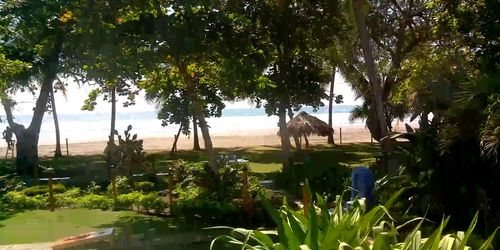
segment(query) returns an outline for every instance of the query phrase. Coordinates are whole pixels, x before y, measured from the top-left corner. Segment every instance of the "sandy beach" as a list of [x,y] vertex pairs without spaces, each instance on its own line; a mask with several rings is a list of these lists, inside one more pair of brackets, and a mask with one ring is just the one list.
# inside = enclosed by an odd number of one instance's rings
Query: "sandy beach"
[[[228,134],[220,133],[212,135],[213,145],[217,148],[244,148],[262,146],[280,146],[280,139],[276,134],[278,129],[269,129],[247,132],[243,131],[235,132]],[[335,132],[334,137],[336,144],[340,143],[340,128],[342,131],[342,143],[363,142],[371,142],[369,130],[363,125],[359,124],[354,124],[343,127],[334,127]],[[68,147],[70,155],[89,155],[102,154],[106,144],[106,140],[77,143],[72,143],[70,138]],[[171,136],[159,137],[143,138],[145,151],[149,153],[156,152],[165,152],[170,151],[174,139],[172,134]],[[181,135],[177,147],[180,150],[187,150],[192,149],[193,143],[192,138]],[[39,156],[52,156],[55,146],[53,145],[39,145]],[[327,137],[310,136],[309,140],[312,145],[319,144],[326,144]],[[63,153],[66,154],[66,149],[65,140],[61,140]],[[6,148],[2,146],[0,153],[4,157]],[[203,140],[200,132],[200,144],[203,148]],[[396,129],[401,131],[402,124],[399,124]]]

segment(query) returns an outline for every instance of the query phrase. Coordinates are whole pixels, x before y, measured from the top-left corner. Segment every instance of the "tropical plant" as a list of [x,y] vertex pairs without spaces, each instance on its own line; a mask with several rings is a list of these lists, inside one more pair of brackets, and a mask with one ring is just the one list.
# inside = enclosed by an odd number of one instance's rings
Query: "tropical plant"
[[[444,219],[435,231],[427,238],[422,237],[421,226],[425,220],[424,218],[416,218],[405,223],[397,226],[388,211],[401,192],[395,194],[384,206],[380,205],[366,212],[364,199],[355,200],[353,204],[345,210],[345,204],[339,195],[336,202],[336,207],[332,210],[328,209],[324,199],[320,195],[316,195],[317,204],[310,202],[303,205],[309,209],[297,211],[289,207],[285,199],[282,206],[277,210],[268,202],[266,197],[262,196],[267,210],[277,225],[277,230],[263,231],[238,228],[229,228],[231,231],[230,235],[219,236],[212,241],[211,250],[219,240],[237,246],[242,249],[309,249],[313,250],[320,249],[462,249],[471,249],[466,245],[476,224],[478,215],[476,215],[466,232],[459,231],[455,234],[443,234],[449,218]],[[496,233],[493,233],[483,244],[479,249],[488,249],[492,243]],[[401,232],[409,232],[404,239],[400,240]],[[407,231],[407,227],[414,223],[418,223],[413,229]],[[311,201],[312,196],[308,193],[308,200]]]
[[[145,153],[143,149],[143,140],[139,140],[137,137],[137,134],[132,135],[130,132],[132,128],[130,124],[124,132],[124,138],[122,135],[118,135],[118,139],[119,143],[117,148],[120,154],[120,158],[119,165],[125,168],[126,174],[128,178],[132,178],[132,171],[142,169],[145,158]],[[118,133],[115,131],[116,135]]]

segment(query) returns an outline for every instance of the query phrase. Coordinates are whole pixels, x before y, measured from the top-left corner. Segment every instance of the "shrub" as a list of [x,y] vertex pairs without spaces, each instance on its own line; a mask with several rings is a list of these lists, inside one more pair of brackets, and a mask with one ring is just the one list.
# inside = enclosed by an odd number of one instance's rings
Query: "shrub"
[[80,188],[71,188],[63,193],[55,194],[56,204],[57,207],[72,207],[70,208],[77,206],[80,200],[81,191]]
[[101,186],[96,183],[95,181],[91,181],[87,187],[86,186],[85,193],[88,194],[96,194],[101,190]]
[[310,186],[314,193],[318,193],[328,195],[333,195],[344,191],[349,185],[350,173],[350,169],[344,167],[340,165],[330,166],[332,165],[323,166],[304,164],[298,163],[300,164],[294,164],[288,168],[282,169],[279,173],[275,175],[274,181],[277,187],[284,189],[295,195],[300,194],[300,183],[305,182],[303,181],[308,178]]
[[231,220],[235,216],[239,214],[239,205],[231,200],[217,200],[217,194],[210,192],[203,188],[192,184],[184,188],[178,188],[177,190],[179,197],[171,207],[173,214],[191,217],[200,216],[207,219],[214,219],[218,220],[225,219]]
[[142,210],[148,212],[153,209],[157,214],[164,213],[166,206],[165,202],[156,194],[154,193],[148,193],[150,194],[143,195],[140,200],[140,205]]
[[143,149],[143,140],[137,140],[137,134],[132,135],[130,132],[133,127],[129,124],[127,128],[124,132],[124,138],[115,131],[118,136],[119,143],[117,148],[120,153],[120,164],[124,169],[130,178],[132,173],[135,170],[142,169],[144,163],[145,157],[145,153]]
[[143,196],[144,196],[141,192],[135,191],[134,192],[123,194],[118,195],[117,198],[116,202],[114,205],[114,209],[118,209],[119,211],[120,209],[127,210],[132,210],[134,206],[138,208],[140,206],[140,202]]
[[238,217],[240,213],[240,209],[238,205],[232,202],[219,201],[212,199],[208,197],[199,197],[195,199],[182,199],[177,201],[173,204],[171,208],[173,214],[185,216],[190,217],[197,217],[199,216],[205,219],[211,219],[219,221],[225,220],[234,222],[234,219]]
[[84,196],[79,199],[79,205],[82,207],[92,209],[97,209],[108,210],[111,206],[113,202],[109,197],[101,195],[93,194],[89,194]]
[[[273,232],[266,231],[250,230],[240,228],[232,229],[230,236],[219,236],[213,240],[211,247],[213,250],[215,241],[221,240],[237,246],[242,249],[454,249],[471,249],[466,246],[478,219],[477,214],[466,232],[459,232],[455,234],[443,234],[449,218],[443,220],[436,230],[427,238],[422,237],[420,228],[425,219],[420,218],[412,221],[420,221],[401,242],[400,230],[412,222],[406,222],[397,227],[387,211],[400,193],[399,191],[390,201],[383,206],[378,206],[369,211],[365,211],[364,200],[357,200],[348,211],[344,211],[341,198],[337,198],[337,206],[333,211],[329,211],[324,198],[317,194],[317,207],[312,203],[308,204],[310,208],[307,214],[302,211],[296,211],[289,207],[286,202],[276,211],[266,198],[262,197],[267,210],[277,225],[277,230]],[[483,244],[479,249],[488,249],[495,236],[494,232]]]
[[18,210],[36,209],[45,208],[47,205],[47,201],[48,201],[47,197],[42,195],[28,196],[23,192],[16,191],[12,191],[7,193],[3,197],[4,203],[9,209]]
[[[23,189],[23,191],[22,192],[28,196],[43,195],[48,193],[49,192],[49,188],[48,185],[37,185],[39,186],[34,186],[27,188]],[[53,184],[53,192],[56,193],[61,193],[65,191],[65,187],[64,185],[60,183],[55,183],[57,184]]]
[[[126,176],[116,176],[115,179],[116,190],[117,194],[122,194],[129,193],[133,191],[129,180]],[[110,194],[112,193],[112,183],[110,183],[107,189]]]
[[1,188],[0,189],[0,194],[12,191],[20,191],[26,188],[26,183],[18,176],[14,176],[11,178],[4,178],[4,183],[0,182],[0,186],[4,186]]
[[154,191],[155,185],[154,183],[148,181],[144,181],[142,182],[136,182],[134,185],[134,189],[137,191],[147,192],[151,192]]

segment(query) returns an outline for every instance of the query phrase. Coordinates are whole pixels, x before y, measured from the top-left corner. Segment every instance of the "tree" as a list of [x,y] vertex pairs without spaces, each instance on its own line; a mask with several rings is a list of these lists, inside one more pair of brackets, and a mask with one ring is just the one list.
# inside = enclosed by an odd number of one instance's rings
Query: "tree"
[[11,93],[20,88],[36,89],[39,82],[39,94],[33,112],[32,120],[27,128],[20,124],[15,122],[12,113],[12,109],[15,103],[8,95],[4,95],[2,103],[6,114],[7,120],[17,139],[17,151],[16,166],[19,173],[25,175],[32,173],[37,177],[38,171],[38,142],[41,125],[54,81],[60,70],[60,64],[66,35],[71,29],[70,12],[66,10],[71,7],[71,1],[53,1],[49,3],[41,0],[24,2],[12,1],[3,1],[0,7],[0,15],[2,26],[9,28],[2,30],[0,46],[7,56],[13,60],[17,59],[31,64],[32,68],[9,82],[6,90]]
[[[373,117],[378,121],[378,127],[380,135],[380,138],[385,138],[388,134],[387,125],[383,110],[382,94],[380,84],[377,78],[377,72],[370,44],[365,21],[365,15],[363,12],[363,6],[361,0],[353,0],[354,4],[355,18],[358,29],[366,65],[367,74],[371,88],[372,98],[372,102],[376,113]],[[384,150],[388,153],[392,153],[393,149],[391,140],[387,140],[381,143]],[[388,164],[387,169],[388,173],[395,174],[397,170],[395,164]]]
[[[139,91],[135,86],[140,77],[140,60],[137,59],[138,49],[131,35],[130,26],[122,23],[119,11],[126,5],[116,2],[106,3],[105,1],[89,2],[84,1],[79,9],[75,10],[75,18],[78,32],[72,34],[73,40],[79,41],[70,48],[75,52],[71,60],[69,74],[75,76],[77,81],[97,87],[91,91],[81,110],[93,111],[95,107],[97,98],[102,95],[103,100],[111,103],[111,109],[109,142],[114,144],[115,140],[117,103],[119,95],[127,97],[122,106],[127,107],[135,104],[135,97]],[[89,17],[88,13],[95,13]]]
[[[298,110],[303,105],[308,105],[317,108],[323,105],[320,100],[326,96],[321,85],[328,79],[324,71],[320,55],[322,51],[332,40],[332,35],[341,29],[342,22],[339,18],[339,3],[335,1],[297,1],[285,0],[283,1],[248,1],[232,6],[234,12],[249,20],[252,24],[251,31],[254,37],[260,38],[255,43],[266,57],[266,64],[263,76],[272,82],[266,87],[256,91],[252,98],[260,106],[264,106],[268,115],[277,115],[279,119],[279,133],[281,141],[284,168],[290,165],[290,144],[286,126],[286,113],[293,109]],[[246,9],[245,6],[253,6]]]
[[50,94],[50,111],[52,114],[55,128],[56,138],[56,148],[54,153],[54,157],[57,158],[62,157],[61,145],[60,141],[60,137],[59,120],[57,114],[56,105],[55,101],[54,88],[52,88]]
[[[372,52],[374,63],[378,67],[376,74],[381,90],[384,114],[388,131],[392,130],[392,121],[409,113],[407,99],[397,99],[393,95],[408,76],[401,66],[405,61],[410,60],[419,46],[432,39],[431,24],[433,9],[429,7],[429,1],[368,1],[366,16],[366,31]],[[370,115],[375,116],[377,112],[370,88],[365,88],[371,84],[366,72],[366,67],[364,57],[363,41],[354,41],[345,45],[352,48],[344,65],[340,65],[340,69],[348,81],[366,101],[371,111]],[[379,140],[383,137],[380,133],[378,118],[374,117],[368,125],[373,138]]]
[[[252,78],[247,76],[260,72],[262,68],[255,70],[254,64],[260,55],[248,46],[248,40],[238,39],[249,36],[241,27],[249,24],[233,22],[231,14],[227,12],[223,3],[210,1],[168,2],[151,1],[151,5],[129,6],[130,9],[140,9],[140,12],[131,12],[123,17],[124,22],[135,24],[137,32],[141,34],[147,32],[146,36],[140,35],[147,60],[144,68],[145,84],[162,84],[156,77],[162,75],[172,82],[173,87],[167,95],[171,95],[176,92],[189,103],[193,115],[196,119],[204,139],[205,151],[212,171],[218,175],[218,169],[215,152],[206,119],[207,114],[206,109],[211,109],[210,105],[213,101],[205,99],[213,94],[204,94],[203,91],[211,91],[215,96],[230,100],[236,98],[237,93],[242,93],[244,89],[254,88]],[[149,89],[149,85],[144,88]]]
[[193,127],[193,150],[198,151],[200,151],[201,150],[199,142],[198,131],[197,119],[196,116],[194,116],[192,117]]
[[[194,115],[192,104],[186,96],[185,91],[178,89],[178,85],[183,83],[178,81],[178,79],[169,74],[164,74],[170,70],[160,70],[155,75],[151,74],[149,78],[143,81],[140,85],[146,92],[146,99],[155,104],[158,114],[158,119],[162,119],[162,126],[166,126],[169,124],[179,124],[179,130],[174,139],[174,144],[171,151],[173,153],[177,143],[178,138],[181,132],[186,135],[191,135],[190,123],[193,122],[194,149],[199,151],[200,147],[197,140],[196,115]],[[200,86],[200,93],[204,98],[205,102],[204,109],[205,116],[220,117],[222,114],[222,110],[225,106],[221,98],[217,94],[216,89],[212,89],[208,86]]]

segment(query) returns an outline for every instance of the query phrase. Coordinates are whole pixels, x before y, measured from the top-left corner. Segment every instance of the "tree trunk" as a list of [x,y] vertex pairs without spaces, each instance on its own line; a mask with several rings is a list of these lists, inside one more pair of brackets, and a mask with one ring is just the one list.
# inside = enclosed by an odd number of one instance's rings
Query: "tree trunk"
[[56,137],[56,147],[54,157],[57,158],[63,157],[62,156],[61,146],[60,139],[60,133],[58,117],[57,113],[55,100],[54,89],[52,88],[50,93],[50,97],[52,110],[52,114],[54,122]]
[[17,142],[16,145],[16,169],[18,174],[25,176],[33,174],[33,178],[37,179],[38,175],[38,146],[37,148],[38,140],[38,134],[34,133],[27,129],[22,129],[24,130],[19,130],[15,133]]
[[336,68],[335,65],[332,70],[331,76],[331,80],[329,92],[329,109],[328,124],[331,129],[331,132],[329,133],[327,143],[330,144],[334,145],[335,144],[334,140],[333,131],[333,125],[332,121],[333,109],[334,87]]
[[178,131],[176,135],[175,134],[174,142],[171,149],[170,154],[170,155],[174,155],[175,151],[177,151],[177,144],[180,134],[182,130],[182,123],[181,123]]
[[187,71],[186,66],[182,65],[179,65],[179,71],[183,78],[186,88],[187,93],[193,106],[194,112],[196,117],[199,122],[200,127],[204,141],[205,149],[209,163],[210,167],[214,174],[219,175],[219,173],[216,155],[212,142],[207,122],[206,122],[204,113],[204,109],[200,101],[193,82],[191,77]]
[[305,145],[307,149],[308,147],[309,149],[309,142],[306,134],[304,134]]
[[201,150],[199,142],[198,132],[198,128],[196,116],[193,116],[193,150],[198,151],[200,151]]
[[290,165],[290,149],[291,147],[289,139],[288,131],[286,125],[286,114],[287,110],[286,109],[285,104],[281,103],[278,111],[279,121],[279,131],[281,139],[282,154],[283,160],[283,167],[287,169]]
[[[297,150],[301,150],[301,145],[299,139],[297,135],[293,135],[293,137]],[[290,120],[292,120],[294,117],[293,111],[292,111],[291,107],[288,107],[288,115]]]
[[27,129],[22,125],[15,123],[12,114],[12,101],[7,99],[3,99],[2,103],[4,107],[9,125],[12,128],[17,140],[16,147],[17,152],[16,161],[16,168],[18,172],[24,175],[29,175],[29,173],[33,173],[36,180],[38,173],[39,163],[38,154],[38,145],[39,135],[44,115],[46,111],[48,99],[53,85],[52,85],[57,73],[58,63],[63,40],[63,35],[61,32],[55,41],[54,47],[50,56],[44,60],[44,66],[42,70],[43,74],[43,78],[41,84],[39,96],[36,102],[31,123]]
[[[388,135],[387,124],[385,119],[383,107],[381,86],[377,79],[375,62],[369,40],[368,33],[365,21],[365,13],[363,13],[363,4],[362,0],[353,0],[354,4],[354,10],[356,19],[356,23],[360,38],[367,70],[367,75],[370,83],[373,101],[372,102],[376,113],[375,117],[379,123],[380,135],[382,138]],[[393,152],[393,146],[391,140],[381,140],[382,149],[389,154]],[[388,174],[394,175],[397,171],[397,165],[389,161],[385,163]]]
[[115,125],[116,119],[116,87],[113,87],[111,90],[111,123],[110,132],[109,141],[114,143],[114,138],[116,129]]

